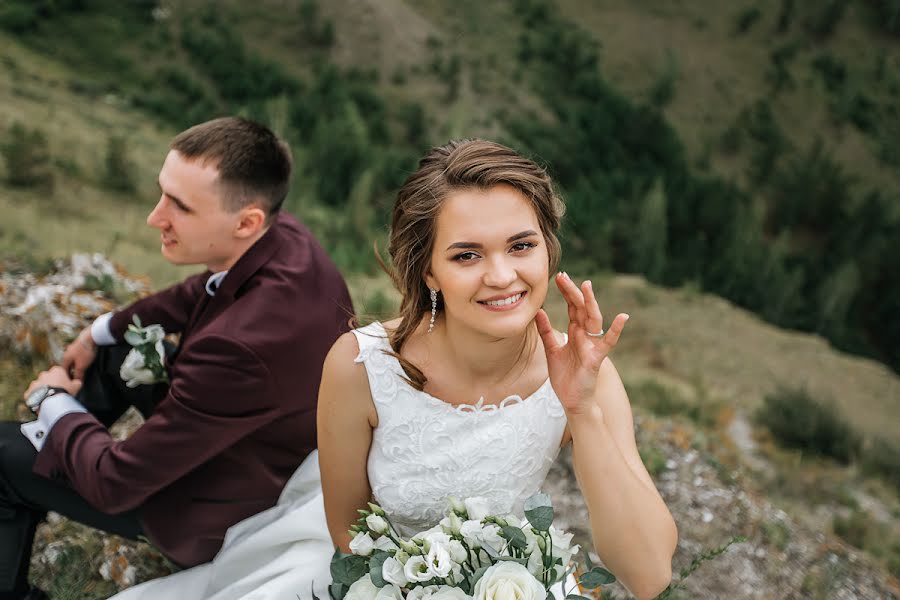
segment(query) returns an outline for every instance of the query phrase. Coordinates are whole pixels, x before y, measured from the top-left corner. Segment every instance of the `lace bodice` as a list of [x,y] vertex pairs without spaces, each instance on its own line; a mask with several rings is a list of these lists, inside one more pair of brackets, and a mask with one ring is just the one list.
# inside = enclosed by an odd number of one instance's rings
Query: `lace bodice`
[[487,500],[492,514],[522,514],[523,500],[539,490],[558,452],[566,422],[565,414],[548,380],[529,397],[509,396],[499,405],[453,405],[413,388],[403,380],[403,369],[396,358],[383,352],[390,349],[383,326],[377,322],[353,331],[361,349],[356,361],[364,363],[378,417],[368,459],[368,475],[374,498],[388,513],[403,535],[409,535],[435,525],[446,512],[448,495],[460,498],[479,496]]

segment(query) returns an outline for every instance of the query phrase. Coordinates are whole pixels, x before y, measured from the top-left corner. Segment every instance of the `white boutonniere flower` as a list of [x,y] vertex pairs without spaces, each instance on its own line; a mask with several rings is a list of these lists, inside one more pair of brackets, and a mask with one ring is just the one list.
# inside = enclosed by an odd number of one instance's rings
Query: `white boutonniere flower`
[[138,316],[134,315],[133,319],[134,323],[128,326],[128,330],[124,333],[125,341],[133,347],[120,367],[120,375],[129,388],[162,382],[168,382],[168,375],[164,366],[165,354],[163,343],[165,332],[161,325],[156,324],[143,327]]

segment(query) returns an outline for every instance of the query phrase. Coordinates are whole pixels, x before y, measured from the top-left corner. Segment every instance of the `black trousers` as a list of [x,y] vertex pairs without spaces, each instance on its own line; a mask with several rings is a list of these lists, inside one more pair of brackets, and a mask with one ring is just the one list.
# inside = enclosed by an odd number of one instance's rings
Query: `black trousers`
[[[15,422],[0,422],[0,600],[20,600],[28,590],[27,578],[36,526],[50,510],[91,527],[133,539],[142,534],[138,510],[115,515],[98,511],[63,481],[55,481],[31,473],[37,452]],[[94,362],[85,375],[83,387],[77,399],[108,428],[132,405],[147,418],[167,391],[165,384],[127,388],[119,375],[119,368],[131,346],[122,345],[101,347]]]

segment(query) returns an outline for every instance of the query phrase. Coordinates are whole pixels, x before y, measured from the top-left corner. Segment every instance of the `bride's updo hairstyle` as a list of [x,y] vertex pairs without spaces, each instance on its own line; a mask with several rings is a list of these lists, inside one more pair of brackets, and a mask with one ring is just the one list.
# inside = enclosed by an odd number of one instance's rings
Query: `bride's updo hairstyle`
[[446,199],[455,192],[470,189],[486,190],[503,183],[514,188],[530,201],[535,211],[549,255],[549,272],[556,272],[560,256],[560,244],[556,235],[565,210],[564,203],[555,192],[546,170],[533,161],[498,143],[475,139],[471,140],[456,140],[430,150],[420,161],[417,169],[405,182],[399,192],[393,210],[388,250],[394,267],[388,271],[402,296],[399,326],[389,334],[390,345],[402,365],[411,385],[421,391],[427,380],[421,370],[399,355],[404,343],[420,324],[423,314],[431,310],[430,295],[424,277],[430,266],[438,215]]

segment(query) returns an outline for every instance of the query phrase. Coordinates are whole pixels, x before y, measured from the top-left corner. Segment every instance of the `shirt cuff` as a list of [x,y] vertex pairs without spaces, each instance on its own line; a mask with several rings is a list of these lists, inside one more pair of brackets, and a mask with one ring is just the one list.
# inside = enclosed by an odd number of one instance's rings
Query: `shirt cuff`
[[109,324],[114,312],[108,312],[95,319],[91,326],[91,336],[95,344],[100,345],[113,345],[118,342],[111,332]]
[[21,431],[36,449],[40,452],[48,435],[59,419],[68,414],[75,413],[88,413],[87,409],[71,396],[64,393],[59,393],[48,398],[41,404],[38,419],[32,422],[24,423],[20,426]]

